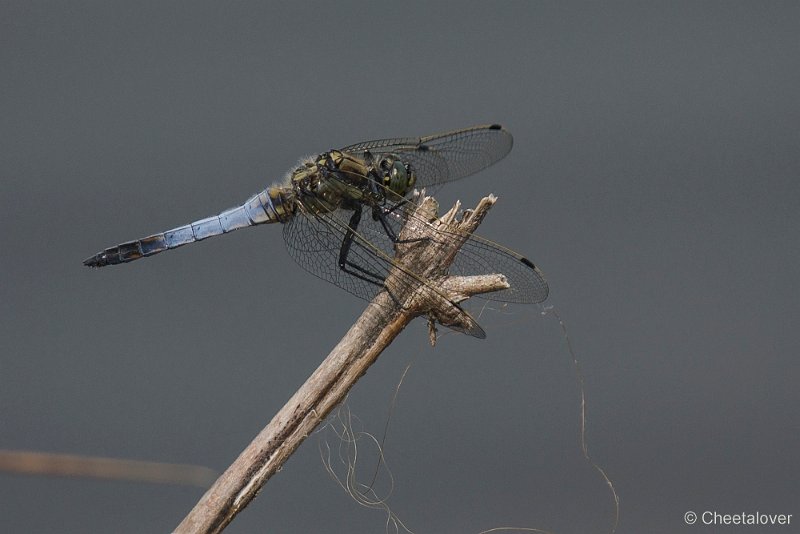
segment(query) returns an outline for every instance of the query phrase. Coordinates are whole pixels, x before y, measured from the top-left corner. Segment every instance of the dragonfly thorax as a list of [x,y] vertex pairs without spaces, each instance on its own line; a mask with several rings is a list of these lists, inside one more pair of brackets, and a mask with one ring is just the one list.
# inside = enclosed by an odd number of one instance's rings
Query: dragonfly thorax
[[319,155],[294,171],[291,180],[292,187],[305,206],[315,212],[333,211],[338,208],[352,209],[353,204],[361,204],[373,207],[404,197],[412,190],[416,182],[416,175],[411,166],[394,155],[374,156],[367,151],[360,155],[338,150],[332,150]]
[[365,197],[371,197],[377,199],[384,199],[387,193],[391,192],[400,197],[405,197],[413,188],[416,182],[416,175],[411,166],[393,154],[374,156],[367,150],[361,156],[338,150],[332,150],[318,157],[316,164],[322,175],[330,173],[335,175],[343,182],[361,190]]

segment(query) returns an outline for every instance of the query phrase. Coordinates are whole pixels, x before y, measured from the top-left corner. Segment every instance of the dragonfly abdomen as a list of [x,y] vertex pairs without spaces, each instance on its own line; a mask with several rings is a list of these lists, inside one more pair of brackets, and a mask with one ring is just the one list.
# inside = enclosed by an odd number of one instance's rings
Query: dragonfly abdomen
[[249,226],[279,222],[285,222],[287,217],[285,201],[278,188],[270,188],[252,196],[243,205],[224,211],[218,215],[199,220],[183,226],[143,238],[123,243],[106,249],[84,260],[84,265],[92,267],[100,267],[125,263],[208,238],[237,230]]

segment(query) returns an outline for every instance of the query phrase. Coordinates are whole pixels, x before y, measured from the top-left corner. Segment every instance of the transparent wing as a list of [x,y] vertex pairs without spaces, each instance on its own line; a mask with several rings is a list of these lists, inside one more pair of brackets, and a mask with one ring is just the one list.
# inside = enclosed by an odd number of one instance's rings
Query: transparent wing
[[364,142],[348,146],[340,150],[357,155],[367,150],[376,155],[387,154],[397,155],[402,160],[411,164],[417,175],[417,186],[427,187],[459,179],[475,173],[495,163],[507,155],[513,146],[513,139],[510,133],[498,125],[485,125],[422,137],[385,139]]
[[[419,277],[394,263],[394,244],[381,227],[377,226],[366,211],[352,242],[347,258],[351,271],[355,270],[360,276],[345,272],[339,266],[339,255],[348,227],[348,222],[352,212],[337,210],[330,213],[319,213],[315,214],[299,213],[284,225],[284,239],[290,255],[304,270],[365,300],[371,300],[380,291],[384,289],[383,282],[393,267],[397,267],[394,287],[403,293],[426,283]],[[448,327],[481,338],[485,337],[485,332],[476,324],[470,329],[466,330],[452,324]],[[432,291],[437,291],[431,286],[426,286]],[[458,309],[457,304],[450,304]]]
[[[528,304],[540,303],[547,299],[549,292],[549,287],[542,272],[528,259],[516,252],[481,236],[472,233],[466,240],[459,250],[448,272],[452,275],[468,276],[473,275],[500,274],[505,275],[510,287],[504,290],[478,295],[472,297],[501,302]],[[414,214],[411,203],[403,199],[400,204],[387,219],[398,235],[405,220],[412,218],[419,224],[430,224]],[[366,235],[374,236],[390,248],[392,243],[378,222],[371,219],[363,223]],[[454,242],[464,238],[463,234],[457,234],[449,231],[437,230],[435,239]]]
[[[301,267],[315,275],[369,301],[381,290],[381,286],[345,272],[337,264],[351,211],[338,210],[332,213],[305,216],[300,214],[284,226],[284,237],[290,254]],[[503,274],[509,282],[510,289],[474,296],[494,301],[527,304],[543,302],[548,297],[549,287],[541,271],[525,257],[509,249],[473,233],[459,250],[449,270],[451,275],[465,275]],[[386,278],[393,264],[394,244],[379,222],[373,219],[366,206],[348,257],[351,262],[381,281]],[[429,225],[427,221],[415,216],[408,201],[402,200],[402,204],[385,218],[398,236],[405,219],[412,218],[419,224]],[[464,236],[440,230],[435,232],[435,239],[455,242]],[[403,279],[405,285],[415,286],[420,284],[419,278],[409,273]]]
[[462,247],[450,269],[451,275],[503,274],[509,283],[509,289],[475,296],[489,300],[502,302],[528,304],[540,303],[547,299],[549,292],[549,287],[542,272],[529,260],[521,255],[500,245],[480,236],[473,234]]
[[[339,268],[339,254],[347,231],[350,212],[337,209],[334,213],[310,214],[299,213],[283,226],[283,236],[290,256],[304,269],[314,275],[339,287],[362,299],[370,300],[383,288],[378,284],[351,275]],[[391,252],[384,252],[385,258],[374,250],[382,245],[381,241],[374,236],[370,236],[375,243],[367,243],[367,239],[357,235],[354,239],[347,259],[373,275],[374,281],[383,280],[387,277],[391,268]],[[359,234],[365,230],[359,225]]]

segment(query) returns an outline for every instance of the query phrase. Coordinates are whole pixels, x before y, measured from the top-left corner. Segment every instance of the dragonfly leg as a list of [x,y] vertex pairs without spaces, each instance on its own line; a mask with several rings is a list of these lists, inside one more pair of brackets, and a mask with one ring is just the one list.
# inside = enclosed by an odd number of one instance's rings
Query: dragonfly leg
[[[386,234],[394,244],[404,244],[422,241],[430,239],[426,237],[401,240],[388,222],[387,215],[391,214],[410,201],[406,198],[402,198],[390,208],[385,208],[386,197],[386,193],[381,194],[377,179],[370,179],[369,183],[372,192],[379,196],[383,196],[383,204],[379,206],[373,206],[372,218],[380,222]],[[365,157],[369,156],[369,152],[365,150]]]
[[394,244],[404,244],[430,240],[430,237],[424,237],[408,239],[400,239],[387,220],[387,215],[390,214],[402,204],[400,202],[390,209],[382,208],[373,208],[373,218],[379,220],[387,235]]
[[348,259],[357,228],[360,221],[362,211],[360,207],[353,210],[353,214],[348,224],[348,229],[342,243],[338,260],[338,265],[341,270],[358,278],[378,286],[384,287],[384,277],[369,270],[364,268]]
[[398,202],[393,206],[389,209],[384,212],[387,214],[389,214],[393,212],[406,204],[410,203],[410,199],[404,198]]

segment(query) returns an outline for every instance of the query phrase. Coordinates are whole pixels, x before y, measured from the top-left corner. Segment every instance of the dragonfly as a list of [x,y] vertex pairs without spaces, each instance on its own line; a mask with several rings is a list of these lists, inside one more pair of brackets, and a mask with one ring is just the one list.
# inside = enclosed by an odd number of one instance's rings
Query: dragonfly
[[[212,237],[255,225],[278,223],[283,226],[283,237],[290,256],[306,271],[367,301],[386,288],[386,279],[394,268],[395,278],[408,287],[425,286],[428,282],[394,261],[396,247],[404,242],[399,236],[401,228],[410,220],[423,224],[430,224],[414,213],[411,195],[415,188],[433,189],[443,184],[477,173],[505,157],[513,146],[513,136],[499,124],[471,127],[428,136],[382,139],[358,143],[303,159],[280,182],[253,195],[242,204],[218,214],[169,230],[107,248],[84,260],[84,265],[96,268],[130,262]],[[466,238],[449,269],[450,275],[504,274],[509,288],[479,296],[488,300],[511,303],[541,303],[548,297],[548,285],[541,271],[528,259],[516,252],[485,238],[472,234]],[[455,242],[465,236],[434,229],[432,239]],[[477,327],[467,333],[480,338],[486,334]]]

